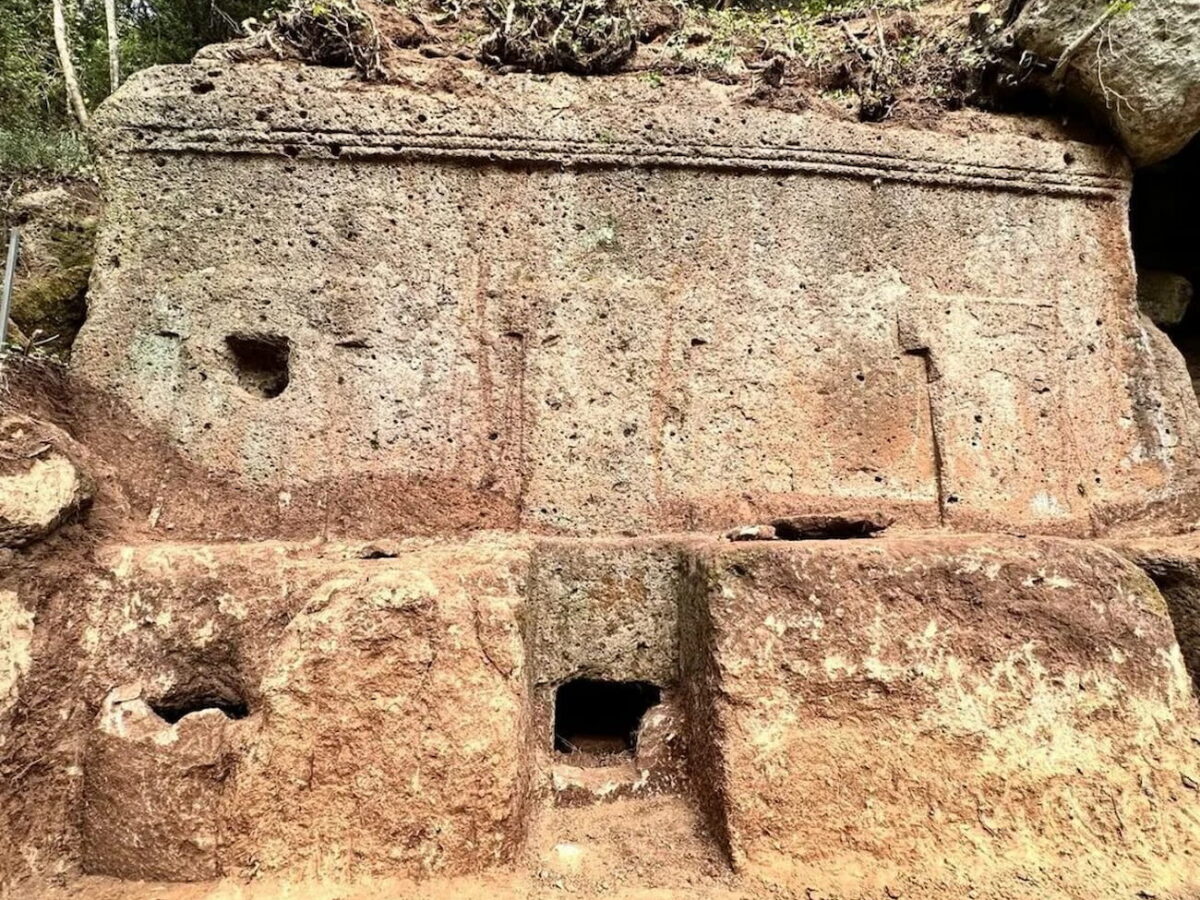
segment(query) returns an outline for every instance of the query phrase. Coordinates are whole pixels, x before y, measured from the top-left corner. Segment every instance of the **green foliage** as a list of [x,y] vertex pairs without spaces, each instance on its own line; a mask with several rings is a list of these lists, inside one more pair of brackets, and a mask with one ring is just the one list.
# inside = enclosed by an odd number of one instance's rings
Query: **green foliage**
[[[73,158],[57,134],[71,125],[60,66],[53,39],[50,0],[3,0],[4,11],[0,16],[0,129],[6,133],[2,158],[19,161],[31,156],[36,168],[44,168],[47,154],[55,158],[54,147],[62,151],[56,158],[65,161]],[[117,0],[118,28],[122,73],[127,74],[154,64],[186,61],[203,45],[228,39],[240,33],[240,21],[263,14],[274,0]],[[68,34],[85,99],[92,109],[110,92],[103,0],[64,0]],[[23,150],[20,145],[32,132],[48,132],[41,145]]]
[[746,0],[730,3],[717,0],[692,1],[686,4],[683,27],[668,38],[667,45],[680,63],[697,64],[708,71],[734,68],[749,55],[762,59],[781,57],[819,70],[845,51],[845,37],[836,24],[840,21],[914,9],[926,0]]
[[[790,58],[809,58],[816,49],[814,30],[815,16],[802,8],[787,7],[771,9],[742,6],[732,6],[713,10],[697,9],[691,17],[692,27],[705,29],[711,33],[711,40],[707,43],[706,54],[710,62],[720,66],[726,65],[748,45],[759,44],[765,56],[780,54]],[[677,44],[686,44],[688,36],[684,33],[672,39]]]
[[20,127],[12,129],[0,127],[0,178],[22,175],[58,177],[74,175],[86,171],[89,166],[89,154],[86,146],[77,132],[65,127],[42,129],[31,127]]

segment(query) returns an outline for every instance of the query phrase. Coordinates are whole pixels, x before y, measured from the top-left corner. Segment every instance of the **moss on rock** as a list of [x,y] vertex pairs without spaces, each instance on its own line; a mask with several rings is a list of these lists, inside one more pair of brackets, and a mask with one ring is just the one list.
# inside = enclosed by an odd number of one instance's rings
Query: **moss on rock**
[[21,252],[13,293],[11,318],[24,337],[43,351],[58,356],[66,356],[86,316],[86,293],[93,260],[98,201],[92,185],[69,186],[60,186],[24,195],[13,203],[14,222],[21,228]]

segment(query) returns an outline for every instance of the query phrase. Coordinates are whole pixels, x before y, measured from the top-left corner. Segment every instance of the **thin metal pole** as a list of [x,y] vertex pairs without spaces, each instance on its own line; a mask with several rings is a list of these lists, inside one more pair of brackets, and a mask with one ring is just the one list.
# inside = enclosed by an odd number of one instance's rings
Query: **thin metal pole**
[[20,239],[20,233],[18,228],[12,227],[9,233],[8,252],[3,282],[0,286],[0,356],[7,345],[7,340],[12,289],[18,255]]

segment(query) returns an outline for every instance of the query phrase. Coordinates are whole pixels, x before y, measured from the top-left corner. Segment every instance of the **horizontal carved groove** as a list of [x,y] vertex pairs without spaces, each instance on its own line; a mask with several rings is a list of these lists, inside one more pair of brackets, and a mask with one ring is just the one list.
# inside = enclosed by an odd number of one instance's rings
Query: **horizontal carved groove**
[[302,158],[449,160],[482,163],[495,162],[603,168],[669,167],[812,174],[865,179],[1110,199],[1120,198],[1127,189],[1126,181],[1103,174],[917,158],[889,154],[763,145],[664,144],[645,142],[566,140],[490,135],[267,130],[195,129],[159,125],[155,128],[131,130],[133,152],[183,152],[285,155]]

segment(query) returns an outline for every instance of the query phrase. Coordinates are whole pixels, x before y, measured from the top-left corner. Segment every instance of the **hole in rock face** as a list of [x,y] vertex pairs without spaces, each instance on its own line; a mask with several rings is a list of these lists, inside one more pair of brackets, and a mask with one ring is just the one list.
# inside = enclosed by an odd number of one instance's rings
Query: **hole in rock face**
[[284,336],[257,333],[230,334],[225,341],[232,357],[239,385],[248,392],[264,398],[273,398],[279,396],[289,384],[290,340]]
[[219,686],[187,690],[181,690],[170,693],[148,703],[151,710],[162,719],[171,724],[175,724],[188,714],[209,709],[218,709],[231,719],[243,719],[249,714],[249,708],[246,702],[232,690]]
[[559,753],[584,753],[598,756],[628,754],[636,749],[636,736],[644,714],[661,701],[661,688],[648,682],[577,679],[561,684],[556,690],[554,718],[554,748]]
[[[890,517],[878,512],[846,512],[827,514],[804,514],[777,519],[772,522],[777,539],[789,541],[849,539],[858,538],[867,538],[888,528],[892,521]],[[957,498],[952,496],[951,501],[956,502]]]
[[1200,206],[1200,138],[1196,138],[1176,156],[1159,163],[1141,168],[1135,173],[1130,205],[1130,228],[1138,275],[1138,299],[1141,310],[1165,332],[1184,357],[1194,388],[1200,389],[1200,303],[1194,298],[1200,283],[1200,219],[1195,212]]

